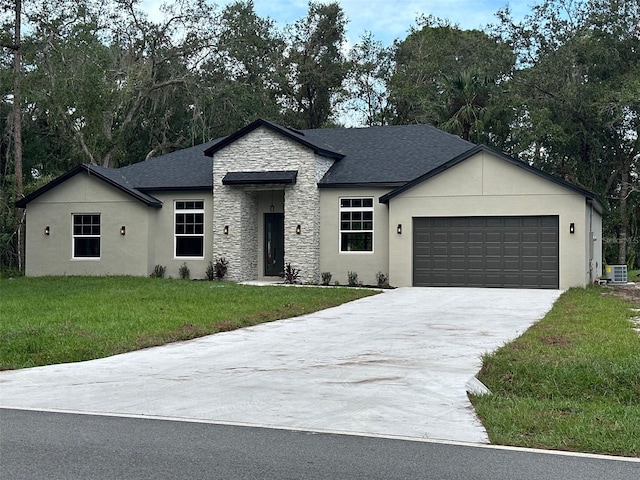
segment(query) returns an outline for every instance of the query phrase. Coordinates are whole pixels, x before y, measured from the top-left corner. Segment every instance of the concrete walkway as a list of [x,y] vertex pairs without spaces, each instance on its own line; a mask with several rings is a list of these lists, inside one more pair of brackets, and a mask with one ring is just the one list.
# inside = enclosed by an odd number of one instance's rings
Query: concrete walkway
[[313,314],[93,361],[0,372],[0,406],[98,413],[149,415],[280,427],[339,431],[476,442],[487,442],[486,432],[476,418],[465,391],[465,384],[480,369],[480,357],[519,335],[549,310],[561,291],[447,288],[401,288]]

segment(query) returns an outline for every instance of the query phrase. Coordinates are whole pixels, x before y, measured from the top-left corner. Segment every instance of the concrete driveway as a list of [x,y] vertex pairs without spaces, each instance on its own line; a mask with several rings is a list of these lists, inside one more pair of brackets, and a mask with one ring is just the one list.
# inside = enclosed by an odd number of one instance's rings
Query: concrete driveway
[[464,386],[478,371],[481,355],[518,336],[549,310],[561,291],[451,288],[401,288],[316,313],[211,336],[92,361],[0,372],[0,406],[80,412],[143,415],[291,428],[479,442],[488,442],[485,430],[475,416]]

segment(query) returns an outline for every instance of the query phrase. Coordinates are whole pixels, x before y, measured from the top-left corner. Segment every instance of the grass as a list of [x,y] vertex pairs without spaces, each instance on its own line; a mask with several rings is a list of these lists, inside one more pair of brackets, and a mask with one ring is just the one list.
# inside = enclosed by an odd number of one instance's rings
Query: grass
[[630,305],[613,296],[603,296],[603,289],[593,286],[585,289],[571,289],[562,295],[547,316],[517,339],[484,358],[479,378],[491,391],[492,395],[472,396],[471,400],[489,435],[491,443],[499,444],[640,457],[640,336],[632,329]]
[[269,286],[265,287],[245,286],[227,282],[186,281],[180,280],[125,277],[55,277],[33,278],[20,277],[12,279],[0,279],[0,370],[14,369],[93,359],[139,349],[303,314],[323,309],[373,294],[372,290],[358,289]]

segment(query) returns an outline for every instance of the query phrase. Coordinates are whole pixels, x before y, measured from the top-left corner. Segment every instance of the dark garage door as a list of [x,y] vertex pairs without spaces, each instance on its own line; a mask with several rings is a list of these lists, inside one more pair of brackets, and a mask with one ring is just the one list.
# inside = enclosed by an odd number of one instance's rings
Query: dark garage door
[[464,286],[528,288],[559,288],[558,237],[558,216],[525,216],[521,217],[469,217],[413,218],[413,285],[418,286]]

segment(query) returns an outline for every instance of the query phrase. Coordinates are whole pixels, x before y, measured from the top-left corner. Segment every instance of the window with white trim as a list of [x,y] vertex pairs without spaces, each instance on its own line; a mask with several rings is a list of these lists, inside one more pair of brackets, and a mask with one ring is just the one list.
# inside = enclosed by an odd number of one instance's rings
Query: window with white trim
[[175,201],[175,226],[174,231],[175,257],[204,257],[204,201],[197,200],[195,201]]
[[75,259],[100,258],[101,231],[100,214],[73,214],[72,245],[72,257]]
[[373,198],[340,198],[340,252],[369,252],[373,251]]

